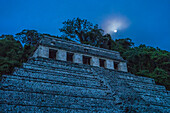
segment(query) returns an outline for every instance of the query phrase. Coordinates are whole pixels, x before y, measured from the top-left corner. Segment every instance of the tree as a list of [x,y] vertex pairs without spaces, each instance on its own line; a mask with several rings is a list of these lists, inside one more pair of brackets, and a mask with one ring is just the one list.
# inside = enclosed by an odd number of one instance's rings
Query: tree
[[97,25],[94,26],[93,24],[85,19],[75,18],[71,19],[73,20],[68,19],[68,20],[62,23],[64,24],[63,28],[59,29],[61,30],[59,31],[63,33],[63,37],[67,37],[74,40],[79,41],[81,43],[85,43],[89,41],[88,38],[89,40],[88,36],[91,34],[89,33],[90,31],[92,35],[92,31],[93,32],[97,29]]
[[86,39],[83,43],[89,44],[93,46],[100,47],[101,44],[103,40],[103,36],[104,32],[103,30],[98,28],[98,25],[95,25],[93,29],[90,30],[92,31],[87,32],[86,37]]
[[111,49],[111,45],[112,41],[111,36],[108,34],[104,35],[104,30],[100,29],[99,28],[97,24],[94,25],[90,22],[84,19],[77,18],[76,20],[75,18],[71,20],[68,19],[68,20],[62,23],[64,24],[63,28],[59,29],[61,30],[59,31],[63,33],[63,38],[68,37],[70,39],[77,41],[81,42],[79,43],[88,44],[94,46],[103,48],[107,49]]
[[122,54],[123,53],[125,52],[133,46],[134,44],[130,38],[126,38],[124,39],[116,39],[113,44],[113,50],[118,51]]
[[136,75],[149,77],[155,79],[156,83],[159,84],[166,86],[167,89],[170,90],[170,71],[169,66],[170,68],[170,52],[158,49],[158,48],[156,49],[152,47],[147,46],[142,44],[137,47],[133,47],[125,50],[121,55],[128,61],[128,70],[132,73]]
[[1,49],[0,56],[0,77],[3,74],[11,74],[9,73],[13,72],[14,67],[18,67],[21,66],[22,63],[27,61],[28,58],[33,51],[34,49],[34,47],[30,45],[26,45],[23,47],[19,41],[16,41],[13,35],[3,35],[3,37],[0,41],[0,51]]
[[43,35],[39,33],[35,30],[27,30],[25,29],[19,33],[16,34],[16,40],[19,40],[20,41],[22,45],[29,44],[33,46],[35,46],[39,40],[43,37]]
[[106,49],[113,50],[115,45],[115,43],[110,34],[105,34],[102,39],[101,42],[102,42],[100,46],[101,47]]
[[5,38],[0,40],[0,51],[1,49],[0,56],[0,75],[4,74],[8,74],[12,72],[13,68],[16,67],[20,66],[21,64],[20,60],[22,59],[23,49],[23,48],[20,42],[15,40],[13,36],[11,35],[5,35]]

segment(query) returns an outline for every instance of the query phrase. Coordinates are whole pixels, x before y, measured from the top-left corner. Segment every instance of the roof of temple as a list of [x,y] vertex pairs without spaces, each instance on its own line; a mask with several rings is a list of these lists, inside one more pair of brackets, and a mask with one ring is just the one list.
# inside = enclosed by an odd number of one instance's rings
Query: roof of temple
[[61,39],[47,36],[43,36],[45,37],[41,39],[39,43],[39,45],[43,45],[44,46],[56,48],[61,49],[72,52],[85,54],[90,55],[96,56],[99,57],[106,58],[114,60],[126,62],[122,57],[121,57],[119,52],[105,49],[101,48],[88,45],[84,44],[77,43],[72,41],[68,41]]

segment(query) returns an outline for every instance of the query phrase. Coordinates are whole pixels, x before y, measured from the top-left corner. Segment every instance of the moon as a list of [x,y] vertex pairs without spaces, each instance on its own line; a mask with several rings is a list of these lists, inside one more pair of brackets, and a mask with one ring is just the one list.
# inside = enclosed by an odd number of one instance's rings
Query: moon
[[106,34],[107,33],[112,34],[113,33],[114,34],[129,27],[130,23],[129,19],[126,17],[122,15],[114,14],[110,16],[109,16],[104,20],[102,24],[102,28]]
[[117,29],[116,30],[115,28],[114,33],[117,33]]

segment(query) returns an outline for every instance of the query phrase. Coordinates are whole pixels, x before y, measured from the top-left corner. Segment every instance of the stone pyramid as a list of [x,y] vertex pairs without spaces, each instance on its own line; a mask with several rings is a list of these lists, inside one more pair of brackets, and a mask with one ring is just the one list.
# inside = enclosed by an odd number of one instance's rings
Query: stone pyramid
[[158,113],[170,113],[170,95],[163,86],[155,85],[154,80],[149,78],[136,76],[126,72],[121,72],[108,69],[81,64],[74,63],[43,58],[32,58],[20,68],[15,68],[13,75],[3,75],[2,77],[0,93],[1,111],[3,113],[12,112],[25,112],[40,112],[38,113],[46,112],[50,113],[55,112],[60,113],[88,113],[92,112],[103,113],[114,113],[137,112],[142,113],[146,112],[149,113],[153,112]]

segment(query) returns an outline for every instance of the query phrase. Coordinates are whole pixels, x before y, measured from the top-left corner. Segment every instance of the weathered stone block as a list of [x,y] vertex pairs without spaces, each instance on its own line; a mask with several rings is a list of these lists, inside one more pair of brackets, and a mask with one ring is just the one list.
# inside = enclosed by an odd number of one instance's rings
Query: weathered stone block
[[58,60],[66,61],[66,57],[67,55],[65,50],[59,50],[58,48],[56,58]]
[[75,53],[73,57],[73,61],[74,63],[78,63],[82,64],[83,63],[82,54]]
[[111,60],[107,59],[106,62],[106,68],[110,69],[114,69],[114,65],[113,60]]
[[127,67],[127,66],[126,62],[120,62],[118,65],[118,69],[119,71],[128,72]]
[[94,66],[100,67],[99,66],[99,58],[97,57],[92,57],[91,61],[91,65]]

